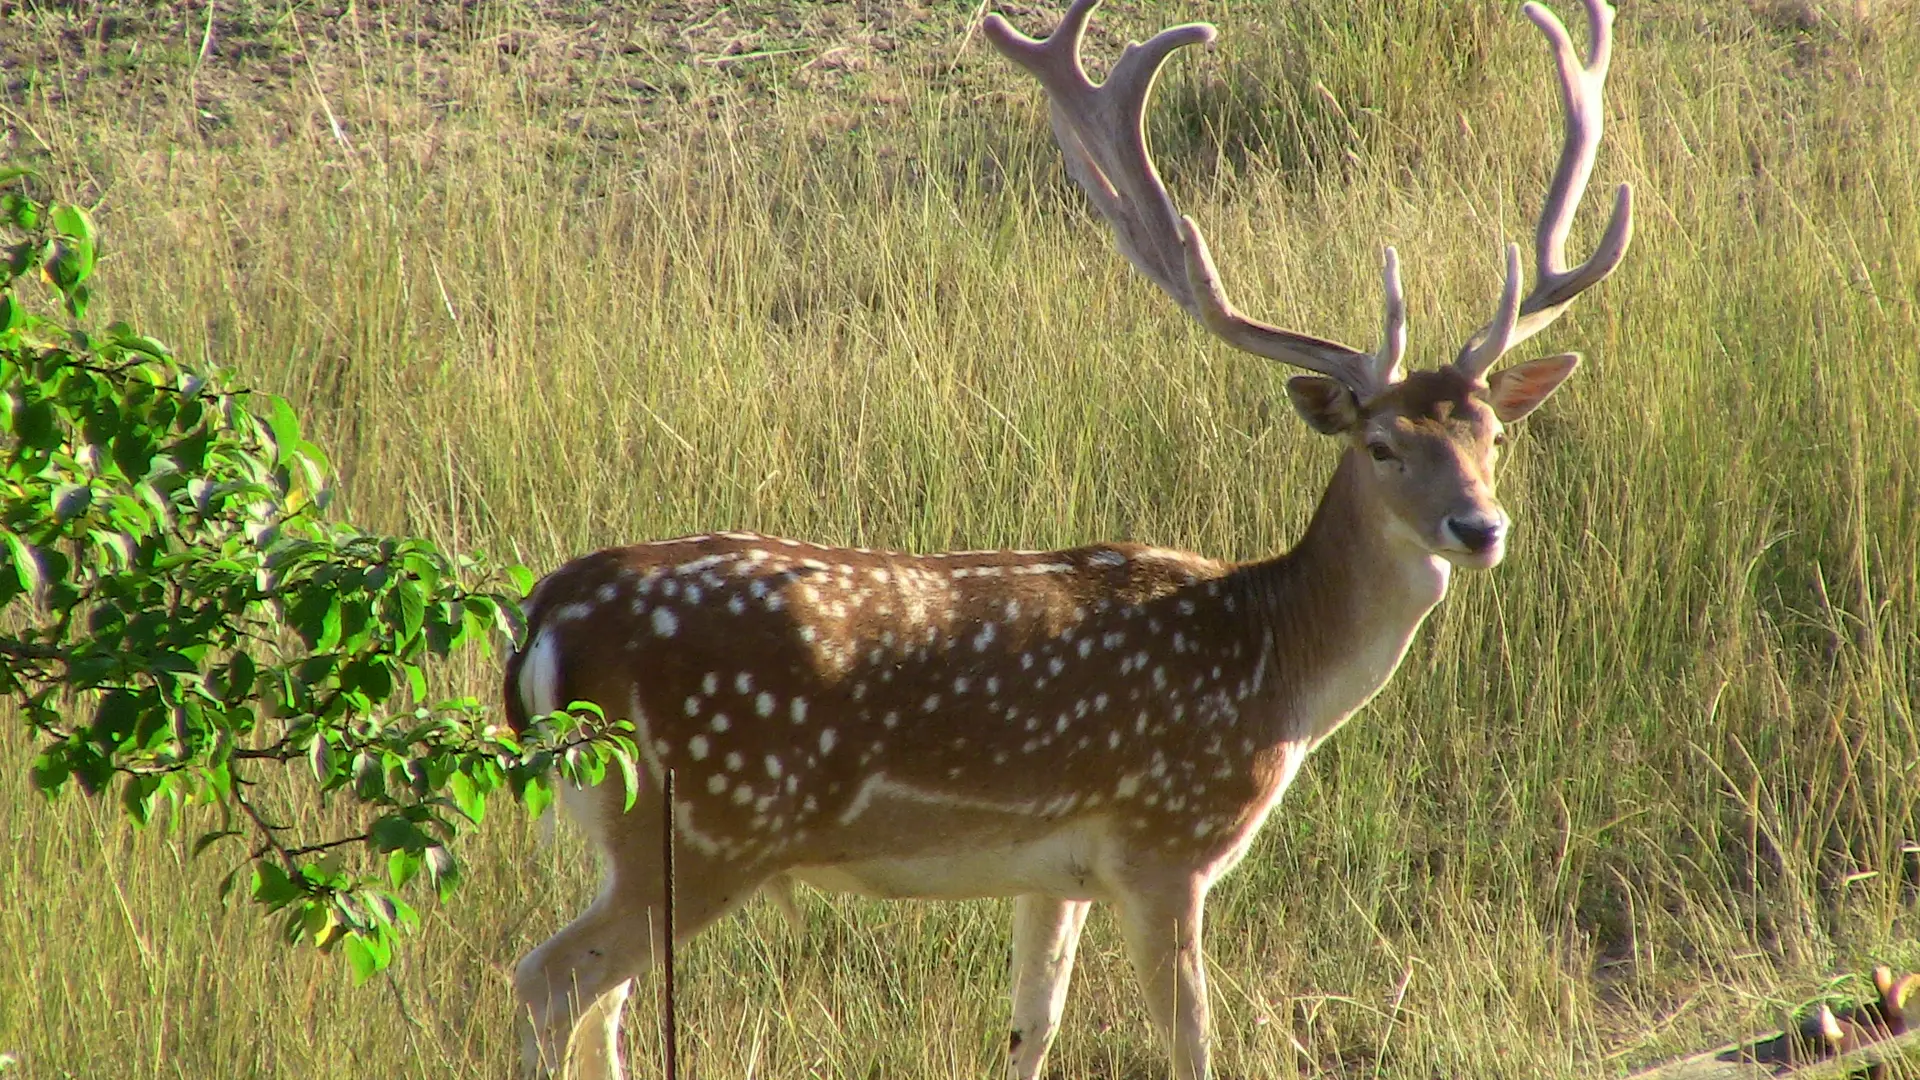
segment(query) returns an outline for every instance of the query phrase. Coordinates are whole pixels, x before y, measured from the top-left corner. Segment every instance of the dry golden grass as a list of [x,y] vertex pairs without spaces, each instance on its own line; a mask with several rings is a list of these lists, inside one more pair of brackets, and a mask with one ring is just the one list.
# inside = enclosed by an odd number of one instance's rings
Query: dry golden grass
[[[343,472],[348,514],[545,567],[597,545],[723,527],[914,549],[1135,538],[1240,558],[1281,550],[1301,528],[1333,457],[1284,407],[1280,371],[1213,346],[1122,264],[1059,172],[1034,95],[966,32],[975,5],[676,4],[634,14],[583,4],[377,4],[340,15],[238,0],[110,28],[60,9],[12,9],[6,145],[98,200],[111,247],[100,288],[119,314],[298,402]],[[1585,351],[1590,362],[1521,436],[1504,480],[1520,528],[1506,566],[1458,585],[1385,695],[1316,756],[1244,867],[1217,891],[1208,932],[1223,1076],[1600,1076],[1749,1030],[1868,957],[1913,965],[1920,853],[1920,125],[1920,22],[1900,3],[1649,3],[1624,10],[1598,182],[1637,184],[1641,229],[1628,263],[1539,344]],[[1280,322],[1363,343],[1374,333],[1378,246],[1401,250],[1419,364],[1437,362],[1492,306],[1500,241],[1524,231],[1558,144],[1546,55],[1508,4],[1299,0],[1284,6],[1137,4],[1108,14],[1102,43],[1194,16],[1223,24],[1221,48],[1184,59],[1161,91],[1155,145],[1245,306]],[[569,832],[550,848],[505,816],[464,847],[472,880],[411,943],[391,977],[356,990],[338,961],[280,947],[268,922],[213,901],[221,866],[193,864],[165,831],[131,834],[110,805],[31,796],[18,737],[0,747],[0,1042],[31,1076],[506,1076],[511,963],[585,903],[593,868]],[[700,1077],[968,1077],[996,1071],[1005,1034],[1003,905],[880,905],[810,898],[801,937],[760,907],[702,937],[685,957],[683,1020]],[[1067,1077],[1151,1077],[1162,1069],[1109,923],[1095,917],[1053,1069]],[[643,1009],[634,1014],[636,1074],[658,1075]],[[484,694],[493,670],[448,673]]]

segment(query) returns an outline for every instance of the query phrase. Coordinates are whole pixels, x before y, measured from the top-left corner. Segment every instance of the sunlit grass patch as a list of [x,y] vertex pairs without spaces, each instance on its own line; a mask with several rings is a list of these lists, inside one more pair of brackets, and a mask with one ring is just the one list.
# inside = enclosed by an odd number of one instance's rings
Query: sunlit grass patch
[[[726,527],[919,549],[1137,539],[1245,559],[1293,541],[1332,467],[1332,450],[1290,415],[1275,368],[1216,347],[1122,263],[1058,168],[1036,97],[966,32],[972,4],[856,19],[798,3],[599,19],[559,5],[402,5],[340,17],[218,8],[255,52],[202,51],[192,20],[75,37],[8,92],[8,145],[94,198],[111,238],[102,294],[176,345],[297,400],[345,475],[342,505],[360,520],[547,566],[593,546]],[[1598,183],[1635,182],[1641,229],[1627,264],[1536,345],[1589,361],[1517,439],[1502,481],[1518,527],[1506,565],[1456,587],[1383,697],[1316,755],[1247,863],[1217,891],[1208,936],[1224,1075],[1591,1076],[1767,1025],[1830,971],[1875,957],[1912,965],[1920,834],[1920,315],[1920,34],[1909,4],[1647,4],[1623,9]],[[1151,130],[1183,207],[1202,221],[1238,300],[1268,320],[1367,346],[1376,330],[1378,248],[1396,244],[1406,270],[1415,363],[1440,361],[1493,307],[1500,243],[1526,230],[1558,144],[1547,57],[1514,7],[1426,0],[1376,10],[1305,0],[1275,10],[1227,4],[1117,6],[1100,32],[1104,46],[1195,16],[1222,24],[1221,48],[1177,62]],[[31,1076],[505,1075],[514,1058],[505,972],[591,895],[592,867],[568,831],[550,848],[504,816],[465,852],[473,877],[456,904],[433,909],[391,980],[357,990],[336,961],[280,947],[268,922],[213,902],[220,866],[192,864],[165,831],[130,836],[107,807],[28,796],[25,747],[8,744],[0,818],[0,1046]],[[808,898],[804,936],[756,905],[686,953],[682,1020],[700,1076],[972,1076],[997,1070],[1004,1042],[1005,905],[882,905]],[[1053,1067],[1061,1076],[1156,1076],[1161,1066],[1111,924],[1095,915]],[[631,1024],[638,1075],[657,1075],[643,989]],[[489,695],[498,672],[478,668],[447,677]],[[60,11],[18,24],[63,42]]]

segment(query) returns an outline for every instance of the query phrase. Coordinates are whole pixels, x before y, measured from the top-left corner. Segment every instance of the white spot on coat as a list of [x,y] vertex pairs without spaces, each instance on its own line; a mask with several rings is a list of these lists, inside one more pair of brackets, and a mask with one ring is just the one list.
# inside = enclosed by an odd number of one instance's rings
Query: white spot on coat
[[984,652],[995,638],[997,630],[996,623],[988,622],[982,625],[979,631],[972,639],[973,648],[977,652]]

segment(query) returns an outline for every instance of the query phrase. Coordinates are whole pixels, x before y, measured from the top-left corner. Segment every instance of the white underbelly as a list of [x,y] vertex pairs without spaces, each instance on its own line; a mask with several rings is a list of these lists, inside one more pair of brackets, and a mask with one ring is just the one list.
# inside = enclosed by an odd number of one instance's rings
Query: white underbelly
[[1074,901],[1107,899],[1099,873],[1105,828],[1104,817],[1077,820],[1035,840],[1001,845],[975,846],[956,852],[790,868],[789,875],[822,890],[889,898],[962,899],[1036,893]]

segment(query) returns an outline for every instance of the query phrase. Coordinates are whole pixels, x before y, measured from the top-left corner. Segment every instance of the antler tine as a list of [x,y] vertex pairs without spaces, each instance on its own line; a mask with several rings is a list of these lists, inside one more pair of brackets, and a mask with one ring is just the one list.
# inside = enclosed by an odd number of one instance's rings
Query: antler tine
[[1519,290],[1522,278],[1519,245],[1510,242],[1506,248],[1506,272],[1505,281],[1495,317],[1463,349],[1456,366],[1469,375],[1477,377],[1510,348],[1515,340],[1514,335],[1521,309]]
[[1492,348],[1501,317],[1479,330],[1462,349],[1455,366],[1472,377],[1480,377],[1500,355],[1553,323],[1576,296],[1609,275],[1623,258],[1632,238],[1631,184],[1619,184],[1608,225],[1593,255],[1578,266],[1567,268],[1565,246],[1572,219],[1589,183],[1603,128],[1603,89],[1610,61],[1614,8],[1605,0],[1584,0],[1589,23],[1589,57],[1583,64],[1564,25],[1551,10],[1538,3],[1527,3],[1522,11],[1546,36],[1555,58],[1566,119],[1566,139],[1542,208],[1535,239],[1535,286],[1518,306],[1518,316],[1499,348]]
[[1402,362],[1407,341],[1405,304],[1396,249],[1388,245],[1384,250],[1383,263],[1384,321],[1381,345],[1373,358],[1373,374],[1378,383],[1387,384],[1399,381],[1404,377]]
[[[1373,356],[1336,342],[1285,330],[1243,315],[1228,299],[1207,245],[1196,224],[1180,215],[1147,151],[1144,121],[1146,104],[1158,74],[1172,53],[1187,45],[1212,42],[1218,34],[1210,24],[1188,24],[1165,29],[1144,43],[1129,44],[1103,84],[1093,85],[1081,64],[1079,51],[1089,17],[1101,0],[1075,0],[1051,35],[1038,41],[1018,32],[997,13],[987,16],[982,30],[997,50],[1036,77],[1048,94],[1053,127],[1069,171],[1113,231],[1118,246],[1131,263],[1213,333],[1238,349],[1335,377],[1365,397],[1383,385]],[[1397,366],[1398,350],[1383,345],[1382,355],[1392,352]],[[1389,327],[1396,324],[1389,298]]]

